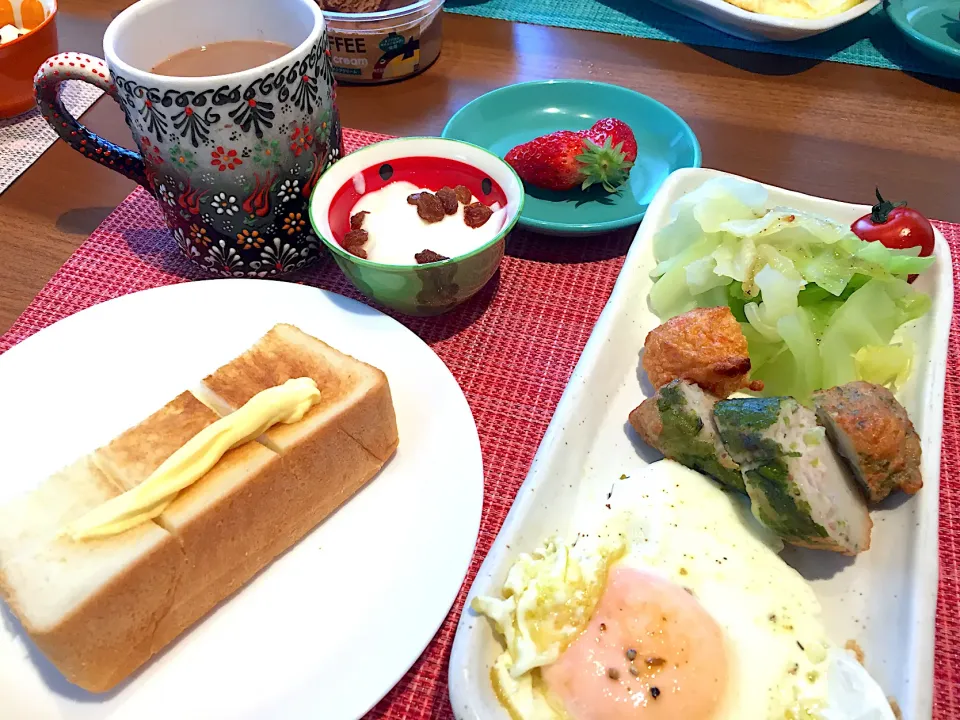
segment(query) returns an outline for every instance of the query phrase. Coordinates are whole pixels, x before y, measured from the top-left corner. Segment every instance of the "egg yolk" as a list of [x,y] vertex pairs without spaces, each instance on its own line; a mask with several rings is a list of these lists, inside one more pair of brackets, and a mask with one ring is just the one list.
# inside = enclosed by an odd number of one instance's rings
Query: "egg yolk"
[[577,720],[615,720],[622,718],[709,720],[717,716],[727,685],[727,661],[722,630],[691,593],[672,582],[634,568],[621,567],[611,570],[604,592],[588,625],[554,663],[541,669],[541,676],[555,698],[563,702],[567,713]]

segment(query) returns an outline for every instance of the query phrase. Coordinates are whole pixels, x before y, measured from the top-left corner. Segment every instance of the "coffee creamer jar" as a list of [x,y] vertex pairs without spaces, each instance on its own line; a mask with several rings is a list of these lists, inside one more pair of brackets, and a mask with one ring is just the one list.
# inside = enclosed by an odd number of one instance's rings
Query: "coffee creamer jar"
[[419,73],[432,64],[439,56],[442,39],[442,9],[444,0],[319,0],[326,20],[335,79],[340,83],[353,84],[375,84],[402,79]]

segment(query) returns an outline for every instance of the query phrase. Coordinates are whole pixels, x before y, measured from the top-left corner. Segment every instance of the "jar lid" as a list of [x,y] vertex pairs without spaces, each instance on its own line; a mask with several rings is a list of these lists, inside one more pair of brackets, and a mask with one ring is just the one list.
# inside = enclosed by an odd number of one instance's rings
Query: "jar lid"
[[[432,10],[443,5],[444,0],[317,0],[323,10],[324,16],[336,21],[378,21],[403,18],[408,15],[418,14],[426,10]],[[357,10],[347,10],[347,8],[356,8]]]

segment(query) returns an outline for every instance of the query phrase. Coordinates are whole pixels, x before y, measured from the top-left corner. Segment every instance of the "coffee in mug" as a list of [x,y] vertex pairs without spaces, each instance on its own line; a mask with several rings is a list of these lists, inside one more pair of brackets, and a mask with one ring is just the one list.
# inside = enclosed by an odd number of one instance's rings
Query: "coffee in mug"
[[261,40],[235,40],[204,45],[179,52],[155,66],[150,72],[159,75],[189,77],[197,77],[235,73],[272,62],[291,52],[293,48],[283,43]]
[[[38,104],[45,118],[64,140],[88,157],[140,183],[153,194],[179,247],[192,261],[212,274],[234,277],[272,277],[304,266],[318,259],[321,247],[308,221],[308,199],[317,179],[340,156],[342,140],[323,16],[315,0],[203,0],[203,12],[197,12],[196,0],[142,0],[124,10],[109,26],[104,37],[104,60],[77,53],[64,53],[46,60],[34,80]],[[60,82],[75,78],[99,86],[121,105],[139,152],[129,151],[94,135],[68,113],[59,98]]]

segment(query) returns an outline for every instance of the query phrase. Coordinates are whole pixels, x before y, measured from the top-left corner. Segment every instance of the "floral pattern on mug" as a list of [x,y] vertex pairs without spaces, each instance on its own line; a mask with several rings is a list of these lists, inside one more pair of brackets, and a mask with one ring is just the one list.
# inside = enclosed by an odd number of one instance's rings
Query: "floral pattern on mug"
[[298,234],[303,231],[306,225],[306,221],[303,217],[302,213],[296,212],[298,213],[290,213],[283,221],[283,229],[290,235]]
[[169,205],[176,205],[176,194],[168,187],[166,183],[160,183],[157,187],[157,194],[160,201]]
[[246,250],[253,248],[260,248],[264,241],[257,230],[251,230],[245,227],[237,236],[237,242],[239,246]]
[[222,146],[217,146],[211,153],[211,165],[221,172],[228,170],[233,170],[244,163],[239,156],[236,149],[226,149]]
[[314,143],[314,136],[308,125],[305,124],[301,126],[295,126],[290,138],[290,148],[296,157],[299,157],[304,151],[308,151]]
[[203,263],[212,271],[225,276],[243,276],[242,268],[244,264],[239,254],[235,248],[231,247],[227,247],[224,240],[220,240],[210,248],[208,253],[203,259]]
[[262,262],[254,267],[261,267],[270,268],[271,274],[286,272],[303,266],[303,261],[293,245],[284,242],[279,238],[275,238],[272,243],[264,247],[261,256]]
[[277,163],[280,156],[280,144],[279,140],[274,139],[272,140],[266,140],[258,142],[254,147],[252,152],[254,164],[264,167]]
[[236,196],[232,195],[228,196],[225,192],[221,192],[214,195],[210,203],[211,206],[219,216],[225,214],[229,216],[235,215],[240,209],[238,205]]
[[[242,82],[205,84],[203,78],[182,79],[142,75],[127,78],[112,71],[108,79],[102,61],[96,61],[104,71],[102,79],[123,109],[141,156],[92,136],[76,121],[59,134],[87,156],[120,171],[147,187],[157,199],[174,240],[184,254],[213,275],[267,277],[302,267],[319,259],[320,245],[308,222],[308,198],[321,173],[340,157],[342,141],[331,61],[325,32],[317,41],[307,49],[290,54],[285,65]],[[57,109],[56,79],[46,77],[42,68],[37,81],[38,91],[47,107]]]
[[194,159],[194,153],[187,149],[182,148],[179,143],[170,149],[169,153],[170,161],[173,165],[178,166],[188,171],[195,169],[198,165]]
[[300,195],[300,184],[299,180],[286,179],[281,183],[278,192],[278,199],[284,204],[294,200]]
[[160,148],[152,143],[149,137],[144,137],[141,142],[142,146],[142,155],[146,164],[157,166],[163,165],[164,161]]

